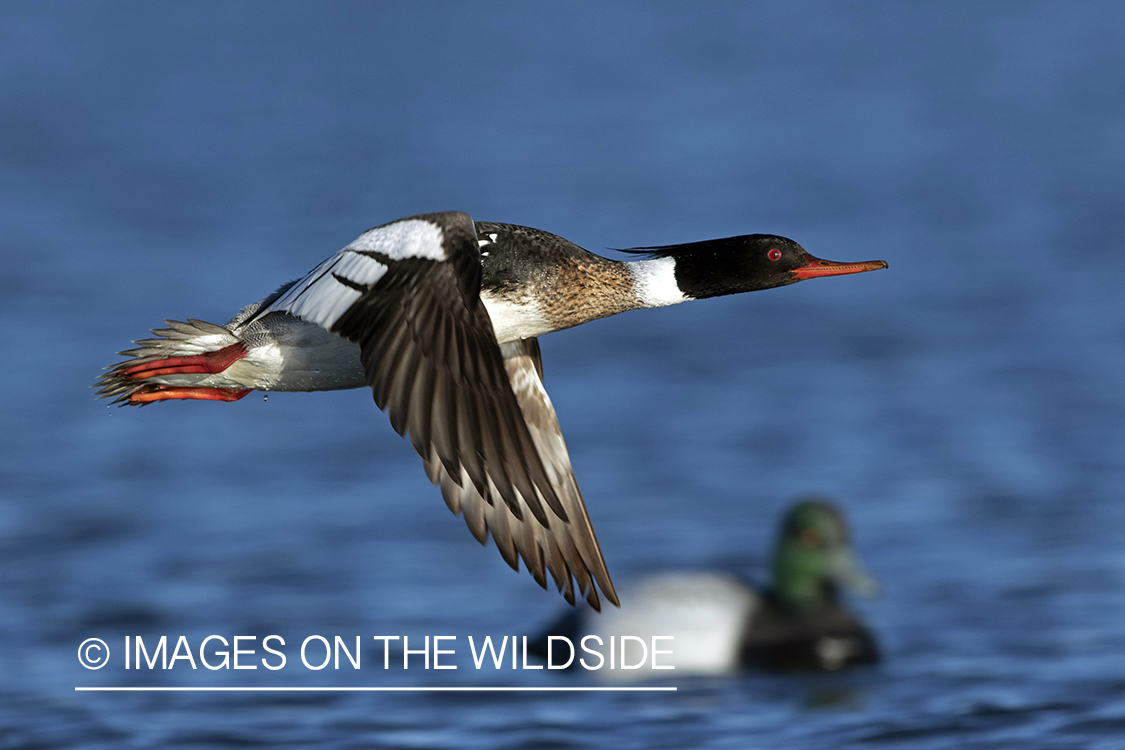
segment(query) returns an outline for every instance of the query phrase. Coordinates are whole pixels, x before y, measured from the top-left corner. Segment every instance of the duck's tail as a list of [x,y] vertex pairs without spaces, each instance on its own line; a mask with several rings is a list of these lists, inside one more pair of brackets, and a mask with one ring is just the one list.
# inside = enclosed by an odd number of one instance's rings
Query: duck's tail
[[246,355],[248,350],[235,333],[227,328],[196,319],[185,322],[166,320],[168,328],[151,330],[158,338],[133,341],[139,347],[117,353],[130,359],[108,367],[93,387],[98,388],[98,398],[112,398],[114,403],[140,405],[162,400],[191,399],[233,401],[245,396],[250,389],[232,387],[215,376]]

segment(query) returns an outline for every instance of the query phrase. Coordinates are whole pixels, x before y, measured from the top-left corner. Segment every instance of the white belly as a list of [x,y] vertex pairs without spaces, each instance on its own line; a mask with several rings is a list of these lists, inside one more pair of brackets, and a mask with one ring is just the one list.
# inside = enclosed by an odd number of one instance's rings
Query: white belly
[[290,329],[293,333],[281,341],[252,349],[247,357],[233,364],[227,371],[262,390],[285,391],[315,391],[345,389],[366,386],[358,345],[315,326],[309,325],[298,329]]
[[537,304],[529,299],[516,302],[494,296],[482,290],[481,298],[492,322],[497,341],[501,344],[542,335],[555,330],[542,313]]

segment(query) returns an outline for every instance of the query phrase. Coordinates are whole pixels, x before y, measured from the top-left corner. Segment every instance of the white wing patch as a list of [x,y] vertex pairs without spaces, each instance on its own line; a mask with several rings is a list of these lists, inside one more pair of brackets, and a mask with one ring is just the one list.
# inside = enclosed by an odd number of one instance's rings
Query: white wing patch
[[[259,318],[268,312],[285,311],[310,323],[329,329],[351,306],[361,295],[360,291],[344,284],[333,275],[342,266],[350,266],[353,273],[358,270],[353,259],[359,259],[373,266],[362,276],[376,279],[386,271],[386,266],[347,250],[343,250],[318,266],[266,309],[259,312],[255,317]],[[346,273],[340,273],[345,278],[350,278]]]
[[370,230],[361,235],[344,249],[377,252],[386,255],[395,260],[410,258],[421,258],[439,261],[448,259],[443,246],[443,233],[440,227],[427,221],[415,219],[396,222]]
[[348,250],[344,250],[338,256],[338,261],[332,269],[332,274],[344,277],[355,284],[364,285],[372,285],[380,279],[388,269],[387,265],[369,256]]
[[366,253],[378,254],[392,261],[415,257],[439,261],[447,259],[443,244],[443,233],[439,226],[423,220],[405,220],[367,231],[335,255],[320,264],[266,309],[258,312],[254,318],[259,318],[268,312],[285,311],[308,322],[330,330],[335,323],[363,294],[357,287],[366,287],[375,284],[388,271],[388,265]]

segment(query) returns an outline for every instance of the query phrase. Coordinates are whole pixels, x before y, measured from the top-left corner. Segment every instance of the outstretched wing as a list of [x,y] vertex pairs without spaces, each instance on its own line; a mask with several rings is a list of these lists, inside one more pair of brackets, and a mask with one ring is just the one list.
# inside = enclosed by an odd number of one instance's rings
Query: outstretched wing
[[[479,248],[471,218],[462,212],[414,216],[369,230],[296,283],[245,323],[274,311],[285,311],[359,344],[366,378],[379,408],[387,411],[395,431],[408,434],[434,482],[441,483],[446,501],[454,510],[470,508],[465,517],[476,538],[484,542],[490,529],[504,558],[516,568],[513,543],[540,584],[545,585],[544,568],[550,570],[569,601],[574,602],[570,573],[595,607],[597,600],[591,577],[616,604],[616,598],[577,488],[552,408],[536,376],[541,399],[516,395],[528,390],[519,357],[504,358],[480,296],[481,274]],[[556,438],[535,424],[544,403]],[[521,542],[509,543],[513,531],[519,529]],[[455,487],[461,493],[456,501],[450,499]]]
[[491,484],[486,493],[466,479],[457,480],[434,454],[426,458],[425,466],[431,480],[440,484],[445,501],[454,513],[462,513],[471,532],[483,545],[490,531],[503,557],[516,570],[521,556],[538,583],[546,588],[545,571],[549,571],[568,602],[574,604],[574,581],[594,610],[601,610],[595,583],[613,604],[619,604],[576,481],[555,411],[543,386],[538,340],[533,338],[504,344],[500,347],[511,388],[516,397],[538,453],[569,520],[549,515],[546,525],[526,516],[521,520],[493,500],[499,491]]

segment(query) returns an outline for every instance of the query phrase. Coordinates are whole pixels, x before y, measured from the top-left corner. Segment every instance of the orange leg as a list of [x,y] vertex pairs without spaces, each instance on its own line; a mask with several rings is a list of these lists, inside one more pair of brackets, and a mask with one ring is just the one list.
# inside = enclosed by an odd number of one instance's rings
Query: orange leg
[[190,399],[199,400],[234,401],[241,399],[249,393],[251,389],[243,389],[239,390],[211,387],[183,387],[154,385],[130,395],[129,402],[135,404],[149,403],[162,400]]

